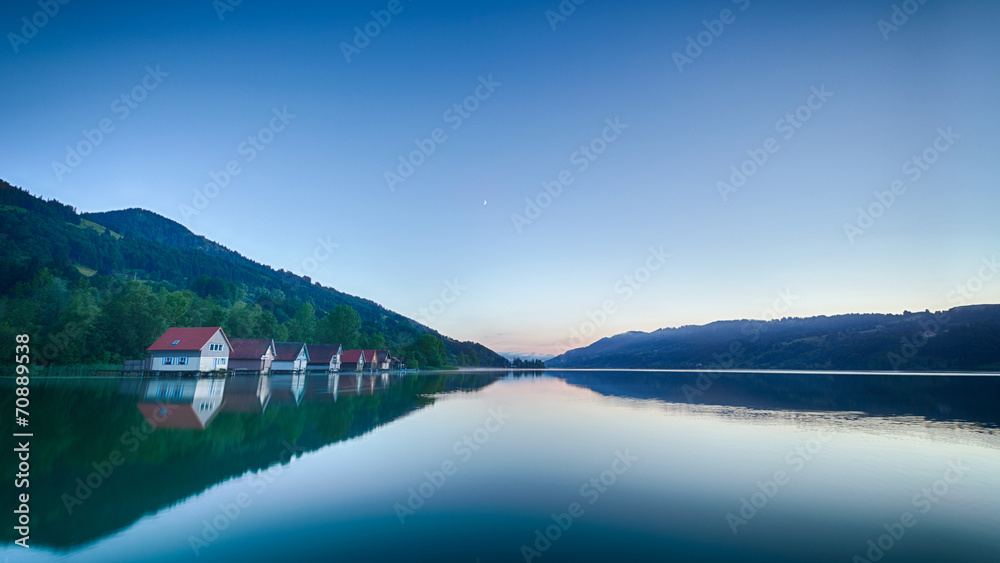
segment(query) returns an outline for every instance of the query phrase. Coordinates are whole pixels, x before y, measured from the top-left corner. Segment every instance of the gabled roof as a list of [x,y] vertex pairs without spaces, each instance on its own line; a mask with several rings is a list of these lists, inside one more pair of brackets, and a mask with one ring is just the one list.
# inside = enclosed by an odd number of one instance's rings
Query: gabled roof
[[218,412],[218,408],[211,411],[205,419],[201,418],[206,413],[199,413],[192,404],[185,404],[175,405],[170,409],[156,403],[139,402],[137,406],[141,413],[151,424],[155,423],[154,427],[204,430]]
[[[147,349],[147,351],[200,351],[217,332],[222,331],[221,327],[189,327],[185,328],[171,327],[151,345]],[[231,345],[223,330],[223,338]]]
[[309,354],[309,363],[329,364],[332,360],[334,356],[342,351],[342,344],[309,344],[307,349]]
[[230,360],[241,360],[239,359],[254,360],[261,359],[268,350],[273,344],[273,339],[234,339],[230,340],[231,347],[230,356]]
[[279,361],[293,361],[297,359],[303,347],[306,347],[306,356],[307,362],[310,358],[309,349],[304,342],[275,342],[276,359]]
[[365,362],[365,356],[363,350],[349,350],[343,352],[341,359],[343,364],[355,364],[360,361]]
[[379,363],[385,362],[391,360],[392,358],[390,355],[388,350],[376,350],[376,356]]
[[377,350],[361,350],[364,354],[364,362],[375,362],[376,360]]

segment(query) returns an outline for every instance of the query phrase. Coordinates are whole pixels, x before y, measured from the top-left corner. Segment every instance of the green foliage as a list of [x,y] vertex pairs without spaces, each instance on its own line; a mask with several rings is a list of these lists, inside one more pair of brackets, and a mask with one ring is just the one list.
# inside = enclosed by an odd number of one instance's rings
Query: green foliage
[[[53,200],[47,202],[0,180],[0,316],[0,334],[29,332],[36,340],[51,340],[51,360],[59,364],[74,361],[106,362],[142,357],[150,333],[168,326],[223,326],[231,336],[266,337],[294,341],[343,343],[345,349],[363,345],[380,349],[403,350],[428,333],[443,340],[446,350],[445,361],[453,363],[462,358],[462,365],[506,367],[506,360],[480,344],[446,338],[371,301],[339,292],[282,270],[274,270],[193,233],[181,225],[148,211],[137,209],[79,215],[74,209]],[[98,272],[91,278],[82,277],[79,267]],[[72,316],[66,311],[77,300]],[[113,237],[108,230],[121,234],[122,238]]]
[[[317,339],[319,343],[330,344],[341,344],[345,350],[350,349],[357,349],[360,343],[360,329],[362,324],[360,316],[352,307],[345,305],[338,305],[322,319],[317,330]],[[383,348],[386,340],[382,338]]]
[[287,324],[288,340],[295,342],[313,342],[317,323],[315,311],[313,307],[310,303],[304,303],[299,307],[294,316]]
[[545,369],[545,363],[541,360],[523,360],[519,358],[515,358],[511,363],[511,367],[518,369]]
[[430,334],[424,334],[415,343],[405,349],[405,355],[408,368],[419,367],[443,367],[447,365],[447,352],[443,342],[438,338]]

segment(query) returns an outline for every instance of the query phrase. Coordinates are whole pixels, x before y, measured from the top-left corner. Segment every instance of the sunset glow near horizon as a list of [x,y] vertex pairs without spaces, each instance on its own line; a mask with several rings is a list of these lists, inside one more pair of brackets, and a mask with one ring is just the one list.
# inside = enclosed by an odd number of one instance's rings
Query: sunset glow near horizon
[[456,339],[478,341],[503,354],[556,354],[615,334],[731,319],[933,310],[1000,301],[997,158],[1000,152],[998,3],[982,1],[796,3],[729,0],[680,6],[648,2],[373,2],[273,4],[221,0],[157,6],[131,2],[68,3],[47,14],[37,1],[15,0],[0,6],[0,27],[8,41],[0,51],[7,133],[0,142],[0,179],[88,212],[139,207],[161,214],[258,262],[300,274],[340,291],[370,299]]

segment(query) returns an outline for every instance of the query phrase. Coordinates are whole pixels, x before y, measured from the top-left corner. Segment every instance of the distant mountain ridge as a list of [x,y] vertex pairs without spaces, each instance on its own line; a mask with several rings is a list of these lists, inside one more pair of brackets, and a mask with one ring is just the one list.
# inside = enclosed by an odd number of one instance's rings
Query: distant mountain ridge
[[651,332],[629,332],[602,339],[588,346],[568,351],[546,362],[546,366],[555,368],[750,369],[913,370],[960,370],[981,371],[1000,370],[1000,305],[977,305],[958,307],[937,313],[871,314],[851,314],[775,320],[769,322],[746,320],[720,321],[704,325],[661,329]]

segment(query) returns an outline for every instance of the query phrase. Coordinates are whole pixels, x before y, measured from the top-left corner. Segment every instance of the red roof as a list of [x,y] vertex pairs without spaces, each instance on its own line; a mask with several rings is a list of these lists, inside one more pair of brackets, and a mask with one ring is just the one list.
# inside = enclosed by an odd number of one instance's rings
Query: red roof
[[273,339],[234,339],[230,340],[231,348],[229,356],[230,360],[238,360],[242,359],[251,360],[259,360],[264,356],[273,342]]
[[363,350],[365,359],[365,362],[375,362],[376,360],[377,350]]
[[[305,343],[301,342],[275,342],[276,361],[292,361],[296,360]],[[310,355],[307,349],[307,357]]]
[[342,350],[342,345],[338,344],[308,344],[309,364],[329,364],[335,355]]
[[137,407],[153,428],[164,428],[195,429],[204,430],[209,422],[214,418],[215,412],[206,420],[202,420],[192,404],[171,405],[171,408],[166,408],[160,404],[140,402]]
[[365,351],[361,350],[349,350],[342,353],[341,360],[342,364],[355,364],[360,361],[365,362]]
[[[220,331],[222,327],[191,327],[185,328],[171,327],[149,347],[146,351],[199,351]],[[223,331],[223,337],[229,343],[228,339]]]

